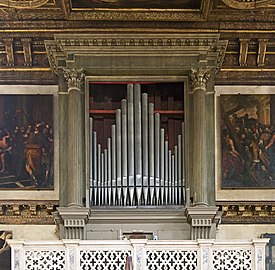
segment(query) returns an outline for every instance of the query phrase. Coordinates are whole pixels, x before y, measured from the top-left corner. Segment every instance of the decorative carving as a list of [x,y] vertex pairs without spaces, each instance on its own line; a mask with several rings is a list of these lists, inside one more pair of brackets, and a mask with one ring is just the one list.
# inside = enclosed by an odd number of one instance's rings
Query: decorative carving
[[160,11],[149,11],[145,8],[144,11],[130,11],[132,10],[124,11],[109,10],[105,11],[99,10],[95,10],[95,12],[72,12],[68,15],[70,20],[108,20],[112,21],[119,20],[125,21],[126,20],[132,21],[130,20],[151,21],[170,21],[174,20],[177,21],[183,21],[187,20],[192,21],[200,20],[204,19],[202,13],[198,11],[194,12],[184,12],[184,10],[178,11],[170,11],[168,10],[164,12]]
[[265,64],[266,51],[268,40],[269,39],[259,39],[258,53],[257,60],[257,65],[260,66],[264,66]]
[[63,69],[64,73],[63,73],[68,85],[68,91],[70,91],[72,89],[76,89],[80,91],[81,91],[81,87],[83,83],[83,79],[85,75],[84,76],[83,69],[75,70],[77,69],[71,69],[65,68]]
[[21,9],[31,9],[39,7],[45,5],[50,0],[23,0],[25,1],[19,0],[1,0],[0,2],[0,6],[8,7],[12,8]]
[[256,224],[265,223],[274,223],[275,219],[275,205],[273,204],[238,204],[233,204],[227,203],[229,204],[224,204],[220,206],[220,208],[223,212],[222,219],[222,223],[258,223]]
[[29,250],[31,251],[26,250],[25,252],[25,256],[26,260],[25,269],[30,270],[30,269],[34,270],[47,269],[51,269],[60,270],[65,269],[66,253],[64,250],[55,251],[53,250],[43,251]]
[[213,263],[213,270],[228,270],[239,269],[241,270],[252,269],[252,251],[250,250],[241,249],[237,250],[236,249],[232,250],[230,249],[226,250],[222,250],[216,249],[218,250],[213,250],[212,265]]
[[32,60],[31,43],[31,38],[21,38],[21,40],[23,47],[24,61],[24,65],[27,66],[32,66]]
[[246,66],[247,64],[247,58],[249,43],[249,39],[240,39],[240,45],[239,62],[240,66]]
[[[146,253],[146,262],[147,268],[148,270],[161,269],[186,269],[193,270],[198,269],[198,258],[197,260],[198,255],[196,250],[148,250]],[[171,267],[171,262],[173,262],[173,267]]]
[[252,9],[264,7],[268,7],[269,5],[274,4],[274,1],[272,0],[222,0],[224,3],[230,7],[237,9]]
[[129,250],[112,250],[112,249],[107,251],[105,250],[81,250],[80,253],[80,269],[111,269],[124,270],[125,266],[126,258],[131,255],[131,251]]
[[57,205],[49,202],[48,204],[44,202],[45,203],[37,203],[31,204],[24,202],[18,204],[14,203],[7,203],[9,202],[0,204],[0,218],[2,224],[53,224],[54,222],[52,214],[56,210]]
[[192,92],[194,92],[197,90],[202,90],[206,92],[207,90],[206,84],[209,77],[210,77],[210,73],[209,70],[206,70],[201,68],[199,69],[191,69],[192,73],[190,74],[192,82]]
[[14,55],[13,42],[13,38],[5,38],[4,37],[3,42],[5,46],[6,58],[6,65],[9,66],[14,66]]

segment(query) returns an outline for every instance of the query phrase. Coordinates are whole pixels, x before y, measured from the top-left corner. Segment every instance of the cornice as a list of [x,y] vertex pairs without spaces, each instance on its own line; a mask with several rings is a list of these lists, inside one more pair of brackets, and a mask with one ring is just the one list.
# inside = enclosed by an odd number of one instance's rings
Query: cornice
[[[109,33],[98,33],[95,34],[55,35],[55,40],[45,41],[46,49],[48,55],[51,68],[56,74],[58,69],[66,67],[66,61],[72,62],[74,58],[74,54],[81,55],[88,57],[92,55],[111,56],[115,55],[120,56],[129,54],[137,56],[145,55],[148,57],[166,57],[169,55],[185,57],[189,55],[189,57],[195,57],[195,55],[201,55],[201,59],[195,64],[205,68],[208,64],[210,69],[215,68],[219,69],[223,59],[227,44],[227,41],[219,41],[219,34],[195,34],[183,33],[185,34],[163,32],[157,33],[123,33],[117,32]],[[70,59],[66,59],[68,55]]]

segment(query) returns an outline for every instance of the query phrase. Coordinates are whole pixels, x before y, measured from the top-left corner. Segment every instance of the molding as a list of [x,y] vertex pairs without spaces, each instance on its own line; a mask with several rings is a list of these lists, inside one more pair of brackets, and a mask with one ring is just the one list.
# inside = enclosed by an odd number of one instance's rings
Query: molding
[[[192,58],[198,67],[212,69],[219,69],[225,54],[227,43],[225,40],[221,41],[218,34],[209,34],[171,33],[167,32],[151,33],[127,33],[114,31],[112,32],[100,32],[93,34],[55,35],[55,40],[45,41],[46,49],[53,72],[57,73],[59,69],[63,69],[65,66],[78,68],[77,63],[77,59],[81,59],[87,63],[89,57],[91,63],[94,63],[93,57],[98,57],[111,58],[117,61],[121,57],[125,57],[130,55],[134,59],[141,56],[151,58],[152,62],[161,57],[166,62],[169,57],[174,57],[179,56],[176,61],[167,63],[167,69],[180,70],[182,74],[190,72],[190,63]],[[119,70],[123,68],[136,70],[147,68],[144,66],[133,66],[121,65],[117,63],[113,70]],[[106,69],[107,62],[104,65],[97,62],[95,66],[88,65],[93,71]],[[89,75],[89,69],[84,66],[86,75]],[[155,65],[154,69],[160,69],[160,66]],[[188,61],[184,61],[185,57]]]
[[89,219],[89,224],[138,224],[143,223],[141,224],[149,223],[149,224],[157,222],[158,223],[179,223],[183,224],[186,223],[185,207],[157,208],[139,207],[140,208],[132,207],[111,207],[106,209],[102,208],[91,208],[91,215]]
[[148,9],[133,10],[129,9],[109,9],[104,10],[100,9],[94,9],[91,11],[78,11],[75,9],[71,11],[68,17],[71,20],[105,20],[114,21],[118,20],[123,21],[127,20],[136,21],[196,21],[204,21],[204,18],[202,14],[199,10],[194,12],[189,12],[185,10],[174,10]]

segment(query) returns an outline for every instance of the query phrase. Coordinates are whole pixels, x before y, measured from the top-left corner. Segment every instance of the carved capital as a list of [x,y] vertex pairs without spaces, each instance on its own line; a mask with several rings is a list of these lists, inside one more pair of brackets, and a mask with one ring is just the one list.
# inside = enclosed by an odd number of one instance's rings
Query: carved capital
[[209,70],[204,69],[200,68],[201,69],[191,69],[192,73],[190,74],[192,82],[192,93],[193,93],[197,90],[204,90],[206,93],[207,89],[206,84],[209,77],[210,77],[210,73]]
[[81,93],[81,87],[83,83],[83,80],[85,75],[83,71],[83,69],[68,69],[64,68],[63,71],[63,73],[68,85],[68,92],[73,89],[76,89],[80,91]]

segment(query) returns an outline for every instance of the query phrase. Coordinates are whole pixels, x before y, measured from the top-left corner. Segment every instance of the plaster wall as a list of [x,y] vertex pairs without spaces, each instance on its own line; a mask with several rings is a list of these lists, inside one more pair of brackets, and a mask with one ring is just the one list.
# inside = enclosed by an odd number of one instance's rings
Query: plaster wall
[[6,225],[1,225],[1,230],[12,231],[13,237],[13,239],[20,240],[59,240],[58,235],[56,229],[57,229],[56,225],[20,225],[4,224]]
[[260,238],[262,234],[269,233],[275,233],[275,228],[274,224],[221,224],[218,231],[217,232],[217,239],[220,240],[247,239]]

